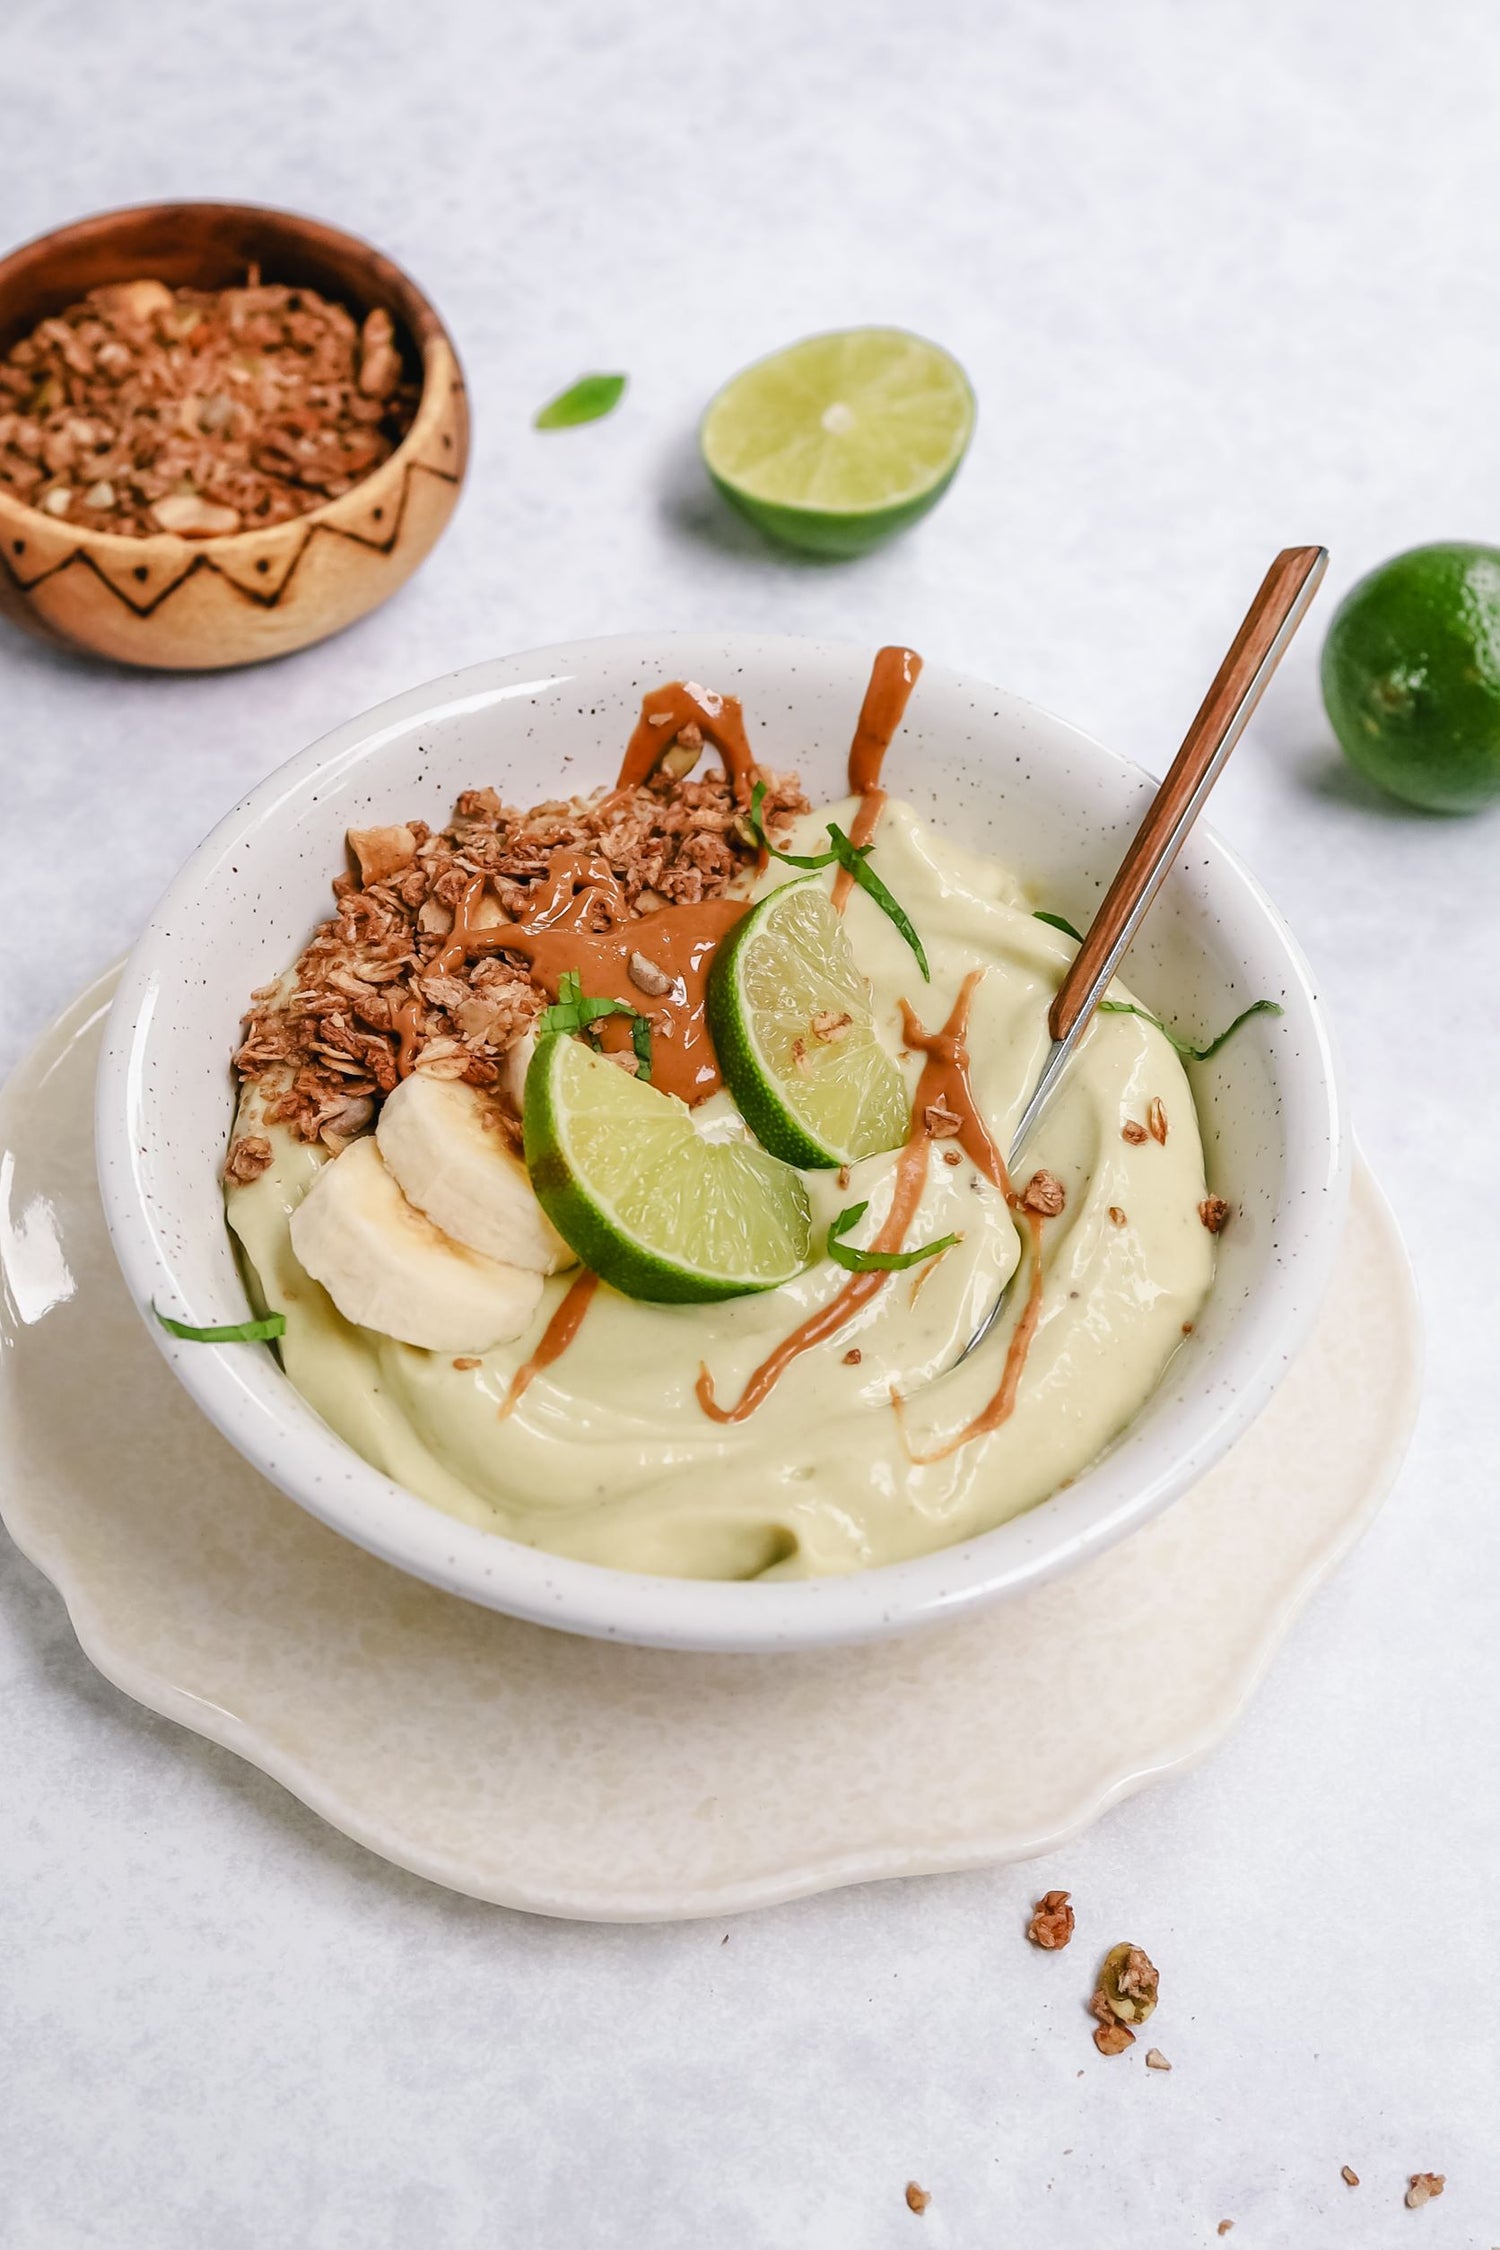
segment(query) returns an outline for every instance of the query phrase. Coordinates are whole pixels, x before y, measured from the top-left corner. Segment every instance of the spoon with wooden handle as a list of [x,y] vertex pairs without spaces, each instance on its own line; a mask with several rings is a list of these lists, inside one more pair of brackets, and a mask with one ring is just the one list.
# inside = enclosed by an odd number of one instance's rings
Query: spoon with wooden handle
[[[1328,553],[1321,545],[1284,549],[1272,563],[1170,769],[1160,785],[1052,1003],[1048,1019],[1053,1041],[1038,1082],[1016,1129],[1007,1161],[1013,1172],[1024,1144],[1056,1089],[1169,870],[1307,610],[1326,571]],[[1006,1298],[1004,1289],[954,1363],[967,1358],[992,1331]]]

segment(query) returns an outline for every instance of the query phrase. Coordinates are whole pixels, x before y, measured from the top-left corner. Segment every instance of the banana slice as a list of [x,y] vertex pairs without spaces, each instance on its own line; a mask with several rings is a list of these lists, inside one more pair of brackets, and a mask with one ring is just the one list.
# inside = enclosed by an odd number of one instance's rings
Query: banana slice
[[383,1160],[375,1139],[366,1135],[324,1165],[290,1219],[291,1245],[304,1270],[323,1286],[347,1320],[433,1352],[481,1353],[520,1334],[529,1324],[542,1294],[541,1274],[480,1256],[450,1239],[407,1201]]
[[509,1147],[493,1120],[493,1100],[470,1086],[415,1071],[386,1098],[376,1127],[380,1152],[405,1197],[449,1237],[482,1256],[546,1274],[577,1261],[546,1217],[533,1191],[524,1163]]

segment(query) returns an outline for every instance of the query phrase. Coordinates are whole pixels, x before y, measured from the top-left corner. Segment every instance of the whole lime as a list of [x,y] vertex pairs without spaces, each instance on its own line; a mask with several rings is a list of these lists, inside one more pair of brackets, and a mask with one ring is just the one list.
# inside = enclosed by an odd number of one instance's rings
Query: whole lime
[[1395,796],[1424,810],[1470,812],[1500,799],[1500,548],[1447,542],[1416,548],[1390,559],[1354,586],[1332,619],[1322,654],[1322,689],[1329,718],[1343,750],[1357,769]]

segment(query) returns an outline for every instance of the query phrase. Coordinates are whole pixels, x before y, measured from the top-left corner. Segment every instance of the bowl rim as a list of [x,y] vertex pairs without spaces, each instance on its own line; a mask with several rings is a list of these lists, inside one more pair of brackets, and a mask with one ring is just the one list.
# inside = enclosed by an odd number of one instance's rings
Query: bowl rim
[[[1090,1487],[1111,1455],[1033,1509],[953,1547],[844,1576],[753,1584],[650,1576],[554,1555],[448,1516],[373,1467],[317,1418],[293,1431],[246,1379],[240,1345],[180,1345],[151,1314],[152,1296],[175,1283],[174,1254],[152,1217],[136,1164],[145,1119],[143,1058],[160,982],[171,980],[174,950],[161,928],[212,887],[214,871],[255,827],[264,835],[309,783],[337,778],[412,724],[476,710],[535,685],[555,686],[649,641],[653,662],[685,644],[717,643],[726,657],[869,655],[867,645],[846,639],[690,631],[596,637],[488,660],[411,688],[334,728],[268,775],[222,818],[169,884],[125,964],[106,1026],[96,1090],[96,1156],[107,1229],[133,1298],[156,1344],[209,1419],[272,1483],[334,1530],[411,1575],[509,1616],[591,1637],[703,1652],[766,1653],[878,1639],[1017,1596],[1078,1565],[1151,1519],[1207,1471],[1261,1412],[1311,1329],[1333,1269],[1347,1210],[1351,1155],[1342,1072],[1309,966],[1274,904],[1240,859],[1204,822],[1194,830],[1197,858],[1210,861],[1216,892],[1262,928],[1280,958],[1288,1001],[1295,997],[1308,1039],[1294,1066],[1314,1097],[1317,1127],[1280,1208],[1295,1211],[1303,1237],[1280,1263],[1280,1283],[1237,1314],[1230,1380],[1203,1386],[1168,1461],[1102,1505]],[[1042,729],[1137,784],[1152,781],[1139,766],[1038,705],[953,667],[928,664],[927,674],[963,691],[979,686],[998,719]]]
[[[80,525],[38,509],[0,487],[0,516],[29,531],[39,526],[52,535],[67,533],[79,544],[123,562],[147,554],[158,556],[257,551],[269,543],[322,521],[381,478],[404,468],[427,437],[432,412],[434,375],[446,352],[457,387],[465,389],[462,367],[452,335],[435,306],[405,268],[368,240],[314,216],[274,205],[209,198],[166,199],[107,208],[34,235],[0,256],[0,291],[15,269],[72,239],[106,233],[111,226],[178,211],[209,212],[314,233],[338,244],[383,277],[388,275],[403,301],[399,315],[420,358],[423,381],[412,420],[394,452],[340,494],[275,524],[197,539],[167,532],[136,535]],[[461,459],[457,472],[461,482],[465,465]]]

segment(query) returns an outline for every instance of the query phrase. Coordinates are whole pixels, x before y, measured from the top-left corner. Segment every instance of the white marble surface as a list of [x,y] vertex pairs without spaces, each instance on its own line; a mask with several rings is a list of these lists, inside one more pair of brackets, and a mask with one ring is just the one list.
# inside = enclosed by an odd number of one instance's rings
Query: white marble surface
[[[341,4],[125,8],[36,0],[0,28],[6,107],[0,234],[11,239],[114,201],[211,193],[293,202],[374,236],[423,277],[457,330],[477,413],[473,481],[448,540],[399,600],[338,642],[261,672],[185,681],[98,671],[7,637],[0,651],[8,921],[0,1057],[7,1064],[84,978],[124,947],[177,860],[239,791],[336,719],[408,683],[501,649],[659,621],[899,637],[1028,693],[1159,767],[1273,548],[1323,538],[1337,591],[1385,553],[1429,537],[1495,535],[1500,499],[1493,116],[1500,24],[1492,6],[1367,0],[828,6]],[[1319,710],[1311,630],[1220,790],[1216,817],[1291,916],[1331,995],[1361,1134],[1411,1233],[1431,1329],[1428,1401],[1412,1460],[1378,1529],[1303,1623],[1235,1739],[1197,1776],[1144,1796],[1035,1869],[849,1892],[722,1928],[596,1930],[531,1922],[445,1896],[366,1858],[234,1760],[144,1715],[91,1674],[49,1589],[8,1549],[1,1558],[0,2239],[8,2250],[662,2245],[857,2250],[898,2243],[1188,2250],[1233,2218],[1235,2245],[1500,2244],[1496,2017],[1500,1544],[1494,1510],[1497,820],[1427,821],[1380,804],[1341,769]],[[693,465],[694,417],[726,371],[806,329],[869,317],[929,329],[964,357],[982,400],[974,455],[942,510],[908,542],[852,568],[777,560],[717,508]],[[1167,1992],[1153,2028],[1173,2075],[1094,2056],[1081,2006],[1094,1949],[1128,1933],[1155,1953]],[[593,430],[534,437],[529,410],[588,365],[630,370],[626,408]],[[1083,1920],[1078,1952],[1048,1959],[1021,1940],[1029,1899],[1050,1883],[1072,1888]],[[1444,2200],[1408,2213],[1400,2192],[1412,2169],[1447,2172]],[[909,2176],[934,2196],[921,2220],[902,2201]]]

